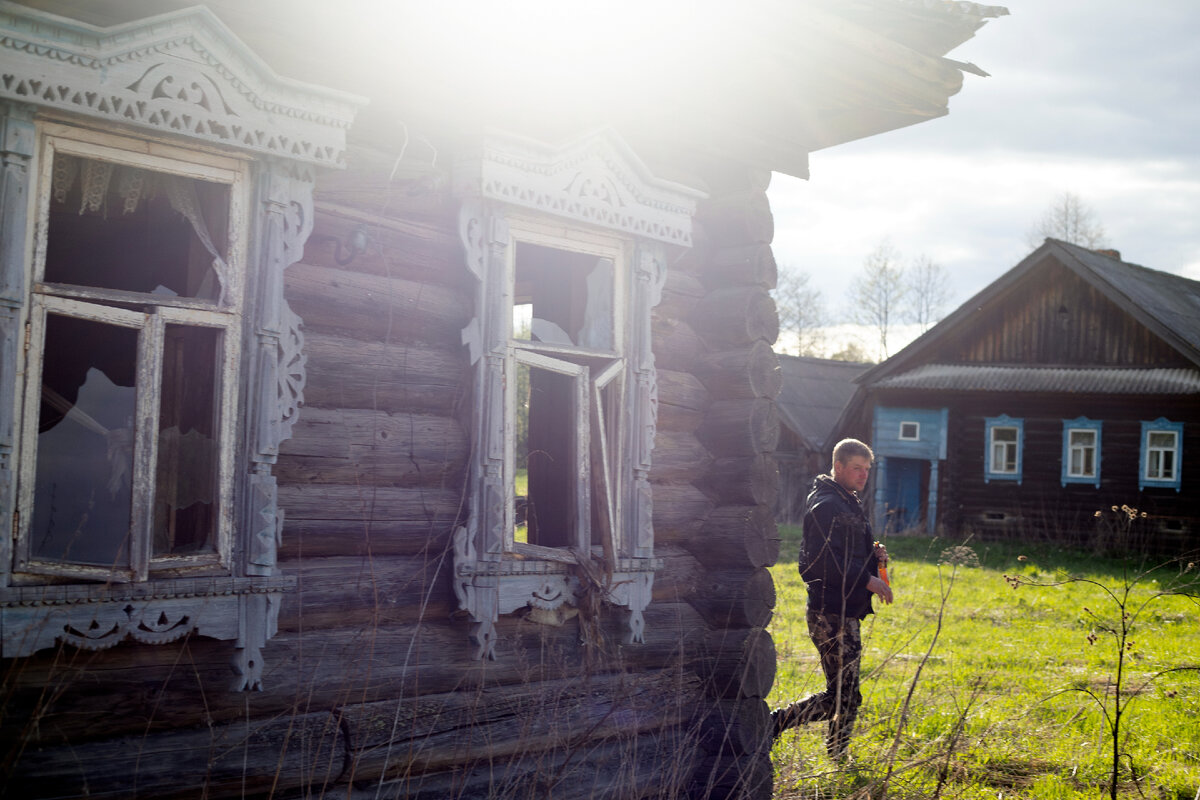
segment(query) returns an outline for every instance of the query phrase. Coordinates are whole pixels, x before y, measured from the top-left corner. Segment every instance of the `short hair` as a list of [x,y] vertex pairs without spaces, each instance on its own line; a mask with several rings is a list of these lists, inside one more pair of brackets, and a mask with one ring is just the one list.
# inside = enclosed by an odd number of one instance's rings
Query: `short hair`
[[861,441],[851,438],[840,440],[835,446],[832,453],[834,462],[844,464],[848,462],[850,458],[858,456],[866,458],[869,462],[873,462],[874,458],[874,454],[870,447]]

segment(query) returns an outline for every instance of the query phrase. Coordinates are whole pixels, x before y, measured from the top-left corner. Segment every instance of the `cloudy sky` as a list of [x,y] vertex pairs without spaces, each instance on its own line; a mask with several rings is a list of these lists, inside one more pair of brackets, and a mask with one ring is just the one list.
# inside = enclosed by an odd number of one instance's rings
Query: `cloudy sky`
[[831,312],[844,307],[845,281],[883,238],[905,256],[929,255],[951,274],[951,310],[1029,254],[1028,231],[1057,195],[1073,191],[1095,211],[1110,243],[1126,260],[1200,280],[1200,1],[1181,0],[993,0],[1008,7],[1012,15],[994,19],[948,56],[977,64],[992,77],[965,76],[963,90],[950,101],[950,116],[812,154],[809,181],[776,175],[769,192],[775,217],[774,251],[779,265],[810,273]]

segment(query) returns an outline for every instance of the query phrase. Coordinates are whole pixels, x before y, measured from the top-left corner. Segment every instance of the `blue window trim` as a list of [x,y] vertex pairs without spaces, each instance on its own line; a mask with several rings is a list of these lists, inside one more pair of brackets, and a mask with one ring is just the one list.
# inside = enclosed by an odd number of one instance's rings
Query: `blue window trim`
[[[984,473],[985,483],[993,480],[1016,481],[1020,484],[1023,479],[1023,456],[1024,442],[1023,419],[1019,418],[1011,418],[1006,415],[985,418],[985,436]],[[1016,469],[1014,473],[992,471],[992,430],[998,427],[1011,427],[1017,429],[1016,454]]]
[[[1090,484],[1100,488],[1102,456],[1102,420],[1093,420],[1082,416],[1071,420],[1063,420],[1062,449],[1061,480],[1063,487],[1069,483]],[[1070,461],[1070,434],[1071,430],[1091,430],[1095,431],[1094,476],[1072,476],[1067,473]]]
[[[1183,430],[1184,422],[1172,422],[1160,416],[1157,420],[1141,422],[1141,430],[1139,466],[1139,491],[1143,490],[1148,487],[1155,488],[1174,488],[1178,493],[1181,489]],[[1173,432],[1176,437],[1176,441],[1174,465],[1174,476],[1170,479],[1154,479],[1147,477],[1148,442],[1150,432]]]

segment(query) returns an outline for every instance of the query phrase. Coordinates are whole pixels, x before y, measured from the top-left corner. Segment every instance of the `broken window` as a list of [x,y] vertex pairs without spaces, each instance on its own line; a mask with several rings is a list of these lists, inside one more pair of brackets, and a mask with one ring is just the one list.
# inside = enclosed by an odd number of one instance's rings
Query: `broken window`
[[586,252],[517,240],[512,267],[511,398],[508,404],[508,427],[514,431],[511,460],[515,497],[513,541],[545,548],[574,548],[584,552],[593,545],[612,551],[615,467],[622,424],[619,394],[624,366],[616,333],[615,297],[618,288],[615,268],[617,253]]
[[240,307],[230,245],[243,172],[237,161],[213,157],[171,158],[163,147],[152,157],[126,140],[106,136],[103,143],[53,135],[45,139],[30,320],[23,459],[25,474],[20,502],[18,568],[25,571],[119,580],[145,580],[151,572],[228,565],[231,511],[233,409]]

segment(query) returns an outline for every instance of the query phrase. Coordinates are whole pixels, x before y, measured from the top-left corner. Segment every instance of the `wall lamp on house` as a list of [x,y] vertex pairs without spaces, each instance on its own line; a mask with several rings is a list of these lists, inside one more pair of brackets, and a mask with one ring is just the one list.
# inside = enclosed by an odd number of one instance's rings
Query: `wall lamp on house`
[[[348,242],[344,244],[341,237],[325,234],[315,234],[309,237],[309,241],[314,244],[324,242],[333,242],[336,246],[334,258],[338,266],[347,266],[351,263],[360,255],[366,251],[370,241],[366,224],[360,224],[348,235]],[[342,255],[345,249],[346,254]]]

